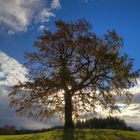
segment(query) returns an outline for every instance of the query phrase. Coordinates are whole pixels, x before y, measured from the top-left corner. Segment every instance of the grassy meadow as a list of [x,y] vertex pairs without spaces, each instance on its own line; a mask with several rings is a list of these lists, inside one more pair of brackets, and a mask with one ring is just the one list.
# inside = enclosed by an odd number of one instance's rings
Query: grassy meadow
[[4,136],[0,136],[0,140],[140,140],[140,132],[136,132],[124,131],[119,130],[103,129],[78,129],[74,130],[67,130],[69,131],[59,130],[50,131],[43,133],[32,134],[22,135],[14,135]]

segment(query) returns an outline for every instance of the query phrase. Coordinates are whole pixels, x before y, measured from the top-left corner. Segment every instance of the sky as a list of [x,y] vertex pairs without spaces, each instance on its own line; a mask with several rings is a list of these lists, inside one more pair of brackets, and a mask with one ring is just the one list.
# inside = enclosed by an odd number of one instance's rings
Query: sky
[[[14,110],[9,108],[8,94],[10,90],[10,87],[18,82],[18,80],[24,81],[28,80],[24,77],[26,76],[28,70],[22,66],[25,63],[24,54],[25,51],[34,51],[33,43],[36,39],[38,35],[42,34],[42,31],[45,29],[54,30],[54,21],[61,19],[68,22],[74,20],[85,18],[91,23],[92,27],[92,31],[101,36],[109,30],[115,29],[118,34],[123,38],[124,43],[124,47],[122,51],[127,53],[131,58],[134,58],[134,70],[140,69],[140,34],[140,0],[27,0],[0,0],[0,126],[7,124],[15,125],[19,127],[34,128],[40,128],[49,127],[61,122],[55,119],[47,122],[42,122],[31,119],[25,118],[20,118],[15,114]],[[127,108],[122,110],[122,113],[116,113],[116,115],[126,120],[127,123],[135,128],[140,128],[140,83],[138,80],[138,85],[132,90],[134,97],[131,105]],[[99,110],[100,115],[104,115]]]

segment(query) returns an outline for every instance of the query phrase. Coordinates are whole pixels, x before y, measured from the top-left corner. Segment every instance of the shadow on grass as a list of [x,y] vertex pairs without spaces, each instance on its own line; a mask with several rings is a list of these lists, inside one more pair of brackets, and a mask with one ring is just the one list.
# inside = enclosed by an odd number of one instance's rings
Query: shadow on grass
[[77,129],[79,130],[75,129],[70,129],[66,130],[63,130],[63,136],[62,140],[86,140],[86,133],[85,129]]
[[14,139],[12,140],[37,140],[41,137],[40,136],[39,134],[35,134],[31,136],[26,136]]
[[50,137],[52,138],[50,139],[56,140],[60,140],[58,139],[62,140],[63,134],[61,129],[59,130],[53,131],[53,132]]
[[[109,136],[108,132],[106,135],[106,131],[98,129],[91,129],[91,131],[92,139],[99,140],[108,140],[108,134]],[[111,140],[113,140],[112,138]]]
[[75,140],[74,135],[75,130],[73,129],[69,129],[67,130],[63,130],[63,136],[62,140]]
[[125,135],[119,134],[115,134],[118,139],[123,140],[137,140],[135,138],[131,138]]

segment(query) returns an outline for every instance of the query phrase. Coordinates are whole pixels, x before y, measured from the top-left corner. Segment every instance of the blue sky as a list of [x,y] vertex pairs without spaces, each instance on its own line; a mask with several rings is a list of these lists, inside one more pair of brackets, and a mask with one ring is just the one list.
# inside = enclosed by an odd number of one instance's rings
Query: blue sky
[[[127,53],[131,57],[135,59],[134,70],[140,68],[140,35],[140,0],[29,0],[28,2],[25,0],[0,0],[0,61],[1,65],[7,64],[6,58],[12,59],[10,62],[16,61],[16,63],[13,63],[13,67],[17,67],[17,63],[22,64],[25,62],[24,57],[24,52],[28,50],[29,51],[34,51],[33,43],[36,39],[38,35],[42,33],[41,28],[49,28],[51,31],[54,27],[54,21],[58,19],[63,19],[61,20],[69,21],[84,18],[88,20],[92,25],[92,30],[99,35],[103,35],[108,30],[115,29],[119,35],[123,38],[124,42],[124,47],[123,51]],[[0,85],[3,85],[4,81],[0,80]],[[24,76],[24,70],[21,70]],[[128,117],[126,112],[125,116]],[[16,73],[19,68],[16,69]]]
[[[135,59],[135,68],[139,68],[140,66],[139,56],[140,44],[139,38],[140,28],[140,1],[138,0],[62,0],[60,1],[61,7],[62,8],[54,9],[53,13],[55,14],[55,17],[50,17],[50,21],[48,22],[33,24],[33,20],[28,27],[27,31],[15,33],[14,35],[8,35],[4,32],[5,33],[0,33],[0,49],[10,56],[16,59],[20,62],[22,63],[24,62],[23,55],[24,51],[28,50],[32,50],[32,46],[33,42],[40,33],[38,30],[39,25],[44,25],[50,29],[54,27],[54,21],[58,19],[62,19],[66,21],[77,20],[75,19],[86,18],[92,25],[94,33],[95,32],[100,35],[104,33],[108,30],[110,30],[115,29],[118,33],[119,35],[123,37],[124,41],[124,46],[125,46],[124,50],[132,57]],[[3,28],[4,24],[0,24],[0,27]]]

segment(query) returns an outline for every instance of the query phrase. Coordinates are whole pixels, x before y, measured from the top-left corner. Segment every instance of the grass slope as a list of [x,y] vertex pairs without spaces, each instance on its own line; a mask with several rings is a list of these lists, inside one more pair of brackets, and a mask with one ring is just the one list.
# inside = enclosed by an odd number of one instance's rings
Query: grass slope
[[133,132],[117,130],[103,129],[95,129],[78,129],[76,130],[70,130],[68,131],[58,130],[42,133],[35,134],[21,135],[1,136],[0,135],[0,140],[140,140],[140,132]]

